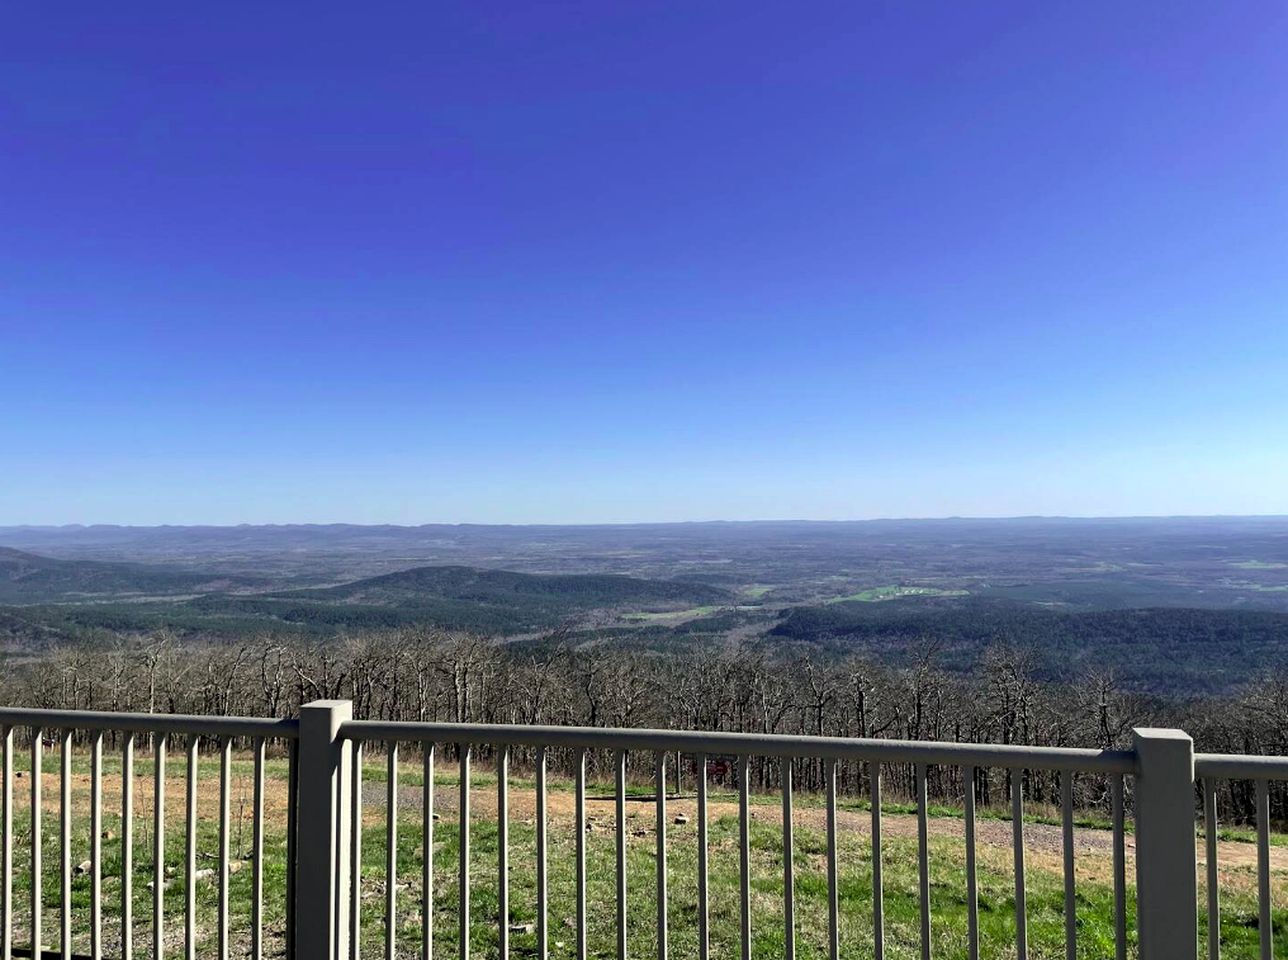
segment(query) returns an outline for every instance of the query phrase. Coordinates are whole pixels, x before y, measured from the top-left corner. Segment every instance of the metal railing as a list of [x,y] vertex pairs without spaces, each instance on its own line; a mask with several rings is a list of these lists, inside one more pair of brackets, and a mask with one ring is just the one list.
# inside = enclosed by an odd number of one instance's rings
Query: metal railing
[[1251,780],[1255,790],[1256,856],[1259,955],[1264,960],[1271,960],[1273,953],[1273,935],[1271,885],[1269,783],[1273,781],[1288,781],[1288,758],[1280,757],[1245,755],[1196,754],[1194,758],[1195,776],[1201,780],[1203,797],[1207,915],[1207,953],[1210,960],[1218,960],[1221,954],[1220,885],[1218,871],[1218,834],[1217,783],[1222,780]]
[[[45,956],[43,832],[43,758],[46,734],[57,734],[59,758],[59,956],[71,960],[73,954],[72,879],[72,759],[78,734],[90,756],[89,853],[87,869],[90,879],[89,956],[97,960],[107,953],[103,918],[103,743],[108,734],[119,741],[121,769],[119,946],[113,955],[132,960],[134,953],[134,767],[136,739],[142,734],[150,738],[153,763],[153,816],[151,956],[165,956],[165,904],[166,770],[168,749],[175,738],[185,738],[186,770],[184,957],[195,958],[198,945],[196,910],[199,745],[203,739],[218,745],[219,779],[218,847],[216,876],[219,900],[215,934],[221,960],[229,957],[230,797],[231,746],[235,739],[251,743],[254,760],[251,956],[258,960],[264,956],[263,909],[264,760],[266,743],[273,739],[294,742],[299,724],[293,720],[0,708],[0,738],[3,744],[0,839],[0,958]],[[29,937],[25,950],[14,943],[13,887],[15,727],[30,732]],[[286,911],[292,910],[292,890],[287,894]]]
[[[432,724],[348,720],[339,726],[339,735],[356,745],[377,740],[389,744],[388,796],[396,796],[398,743],[414,742],[424,745],[425,783],[431,782],[434,744],[453,744],[460,748],[459,869],[459,949],[462,960],[469,960],[470,833],[469,794],[471,748],[484,745],[498,749],[498,956],[508,958],[508,853],[505,829],[509,748],[536,747],[537,861],[537,952],[540,960],[548,956],[546,752],[554,747],[576,750],[576,957],[588,958],[585,848],[586,752],[607,750],[615,756],[615,804],[617,957],[628,957],[626,821],[626,756],[632,751],[654,755],[657,911],[655,944],[659,960],[668,959],[667,758],[678,754],[694,756],[698,796],[698,947],[700,960],[709,960],[709,925],[707,762],[710,757],[737,757],[740,918],[739,941],[742,960],[752,958],[750,847],[750,758],[767,757],[781,760],[784,885],[784,956],[793,960],[796,942],[793,845],[792,760],[807,758],[826,762],[828,949],[832,960],[839,956],[840,911],[838,893],[837,766],[840,761],[867,763],[870,781],[874,956],[885,957],[881,835],[882,764],[913,765],[916,782],[921,956],[932,956],[926,781],[929,765],[961,767],[967,784],[965,812],[968,949],[972,960],[979,958],[979,916],[975,851],[975,773],[978,768],[1061,771],[1067,952],[1073,958],[1076,950],[1072,783],[1077,772],[1110,775],[1114,798],[1116,932],[1118,956],[1126,957],[1126,889],[1123,834],[1122,776],[1135,772],[1134,752],[819,737],[565,727]],[[1016,954],[1027,958],[1024,849],[1023,777],[1014,776],[1011,789],[1015,860]],[[354,765],[351,822],[353,866],[360,862],[360,763]],[[357,957],[357,912],[362,901],[358,882],[350,883],[350,957]],[[386,957],[393,957],[394,902],[386,901]],[[390,802],[386,849],[395,850],[396,813]],[[432,915],[421,918],[426,935],[423,956],[431,956]],[[432,794],[426,793],[424,835],[432,832]],[[386,889],[397,867],[387,863]],[[427,912],[433,899],[427,891],[423,899]]]
[[[264,917],[266,748],[281,742],[288,757],[283,940],[273,948],[289,957],[357,959],[363,941],[363,751],[369,743],[385,749],[383,955],[398,956],[400,745],[414,744],[420,769],[420,957],[433,957],[435,924],[435,763],[445,745],[453,749],[458,770],[455,954],[470,960],[472,895],[480,882],[495,894],[495,956],[508,960],[511,953],[510,765],[515,750],[531,752],[535,811],[535,950],[539,960],[550,956],[549,760],[556,755],[574,771],[573,933],[577,960],[588,959],[587,757],[612,757],[615,956],[633,957],[628,888],[628,755],[649,761],[655,840],[656,921],[649,938],[659,960],[670,956],[668,775],[685,755],[692,758],[696,792],[696,941],[699,960],[712,956],[708,771],[714,761],[732,759],[737,801],[738,945],[742,960],[753,957],[752,763],[767,763],[777,778],[782,863],[781,955],[795,960],[799,934],[793,773],[808,762],[822,771],[825,835],[826,952],[839,958],[842,926],[854,920],[840,909],[838,771],[844,764],[864,770],[870,808],[871,956],[887,956],[883,869],[883,771],[910,771],[916,821],[918,951],[927,960],[933,955],[928,772],[958,770],[963,788],[965,954],[981,957],[977,811],[982,771],[1007,771],[1013,855],[1014,940],[1006,950],[1022,960],[1029,956],[1024,774],[1058,777],[1065,956],[1080,955],[1073,801],[1080,778],[1102,778],[1108,789],[1112,835],[1113,950],[1117,959],[1170,960],[1197,956],[1197,892],[1194,855],[1196,775],[1206,802],[1209,957],[1220,955],[1215,780],[1251,779],[1258,785],[1256,806],[1261,956],[1272,956],[1267,783],[1288,778],[1288,759],[1198,754],[1180,731],[1136,730],[1130,751],[653,730],[354,721],[348,701],[321,701],[303,706],[298,720],[0,709],[3,773],[0,869],[0,960],[39,955],[46,946],[42,848],[45,735],[56,734],[59,757],[59,947],[62,958],[75,957],[72,884],[73,750],[86,750],[89,758],[89,956],[134,957],[134,759],[139,738],[150,738],[153,767],[151,956],[234,955],[229,903],[231,762],[234,742],[250,750],[253,788],[249,941],[243,954],[259,960],[267,954]],[[166,750],[182,738],[185,751],[184,938],[171,946],[165,933]],[[198,925],[196,903],[199,773],[202,742],[215,746],[218,764],[217,908],[213,924]],[[112,737],[120,751],[119,937],[109,950],[103,924],[103,738]],[[16,731],[30,735],[29,920],[25,944],[15,942],[14,880]],[[476,880],[471,845],[472,764],[477,751],[489,752],[496,778],[496,871]],[[1136,885],[1128,887],[1126,810],[1134,806]],[[1128,936],[1133,894],[1137,937]]]

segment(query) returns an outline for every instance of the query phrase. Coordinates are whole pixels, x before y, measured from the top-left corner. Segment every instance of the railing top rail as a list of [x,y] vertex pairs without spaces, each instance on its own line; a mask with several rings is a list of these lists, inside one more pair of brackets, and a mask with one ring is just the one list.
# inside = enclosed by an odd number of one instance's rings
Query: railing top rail
[[25,708],[0,707],[0,727],[37,727],[45,729],[89,730],[194,735],[212,737],[261,737],[291,739],[298,737],[298,720],[288,719],[99,711],[49,710]]
[[1288,780],[1288,757],[1275,756],[1228,754],[1195,753],[1195,776],[1225,779],[1275,780]]
[[1136,755],[1130,751],[1105,751],[1089,749],[763,734],[561,726],[466,724],[351,720],[341,724],[340,735],[353,740],[539,746],[681,752],[692,754],[785,757],[819,757],[850,760],[958,766],[1040,769],[1129,774],[1136,772]]

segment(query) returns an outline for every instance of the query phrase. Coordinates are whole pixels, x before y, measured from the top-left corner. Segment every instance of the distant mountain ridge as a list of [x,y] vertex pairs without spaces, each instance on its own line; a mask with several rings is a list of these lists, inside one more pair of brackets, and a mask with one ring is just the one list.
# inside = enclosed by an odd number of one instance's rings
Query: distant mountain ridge
[[227,589],[234,584],[229,578],[162,568],[141,564],[88,560],[61,560],[6,547],[0,547],[0,603],[32,603],[63,599],[80,599],[97,596],[117,597],[126,595],[173,594]]

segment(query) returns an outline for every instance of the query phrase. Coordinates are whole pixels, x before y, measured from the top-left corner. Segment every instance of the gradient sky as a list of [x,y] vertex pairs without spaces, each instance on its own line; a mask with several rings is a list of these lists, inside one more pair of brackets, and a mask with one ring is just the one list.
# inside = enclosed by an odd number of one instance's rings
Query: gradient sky
[[0,44],[0,524],[81,522],[490,521],[520,522],[1042,514],[1288,513],[1288,7],[1281,2],[749,3],[28,3],[9,7]]

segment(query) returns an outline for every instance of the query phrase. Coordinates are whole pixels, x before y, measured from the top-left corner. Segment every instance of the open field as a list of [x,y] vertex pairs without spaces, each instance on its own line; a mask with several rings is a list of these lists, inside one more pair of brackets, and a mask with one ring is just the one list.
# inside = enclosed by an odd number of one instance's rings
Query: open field
[[[935,956],[964,957],[966,925],[962,825],[959,810],[933,809],[930,823],[931,891]],[[893,958],[918,956],[916,819],[894,802],[883,815],[887,954]],[[872,946],[870,814],[861,802],[850,799],[838,810],[842,954],[867,957]],[[799,795],[794,810],[798,945],[801,958],[826,956],[826,854],[824,810],[817,796]],[[777,796],[757,796],[752,805],[751,834],[754,956],[782,956],[782,832]],[[985,956],[1013,957],[1014,918],[1011,826],[998,811],[982,811],[978,828],[981,936]],[[1033,957],[1063,957],[1063,928],[1060,832],[1037,811],[1026,827],[1029,933]],[[1111,839],[1107,830],[1083,826],[1075,831],[1080,958],[1112,957]],[[709,805],[712,955],[736,956],[738,933],[738,829],[735,796],[713,791]],[[655,805],[646,784],[635,785],[628,808],[628,879],[632,954],[645,957],[655,952],[656,878]],[[397,921],[398,956],[416,957],[421,935],[421,784],[419,758],[408,758],[399,787]],[[478,957],[496,952],[496,790],[494,774],[479,769],[472,779],[472,945]],[[510,776],[511,949],[516,956],[535,955],[535,793],[530,777]],[[611,785],[595,781],[588,791],[589,936],[592,956],[612,956],[615,946],[613,809]],[[550,948],[552,957],[574,956],[574,800],[570,782],[552,777],[549,796]],[[669,911],[672,955],[696,956],[696,810],[691,794],[668,799]],[[368,755],[364,764],[363,953],[377,956],[384,938],[386,789],[384,757]],[[434,937],[439,956],[456,955],[457,782],[454,763],[441,761],[436,786]],[[1220,844],[1224,957],[1256,956],[1255,849],[1237,832]],[[232,764],[230,845],[236,871],[229,879],[234,957],[249,947],[252,763],[239,755]],[[270,955],[280,954],[283,943],[286,763],[272,758],[266,765],[265,918]],[[168,951],[180,951],[183,943],[185,763],[172,754],[167,776],[165,935]],[[153,768],[142,749],[136,760],[134,882],[135,944],[141,954],[151,939]],[[109,957],[119,948],[120,760],[111,751],[104,757],[104,941]],[[59,944],[60,879],[58,757],[47,755],[43,780],[45,946]],[[30,774],[19,755],[15,780],[15,932],[18,945],[28,941],[30,810]],[[199,784],[199,871],[217,868],[218,765],[216,757],[202,757]],[[73,766],[72,867],[89,857],[89,772],[84,750],[76,751]],[[196,921],[200,956],[214,956],[218,881],[209,873],[198,880]],[[77,952],[89,952],[90,876],[72,877],[73,943]],[[1288,895],[1288,847],[1271,849],[1275,902]],[[1132,877],[1132,837],[1127,836],[1128,876]],[[1276,929],[1288,917],[1276,909]]]
[[704,605],[680,610],[656,612],[634,612],[623,614],[622,619],[628,622],[680,622],[695,619],[713,613],[722,608],[712,605]]
[[873,602],[910,597],[958,597],[968,595],[968,591],[924,587],[889,585],[884,585],[829,599],[824,602],[828,604],[848,602]]

